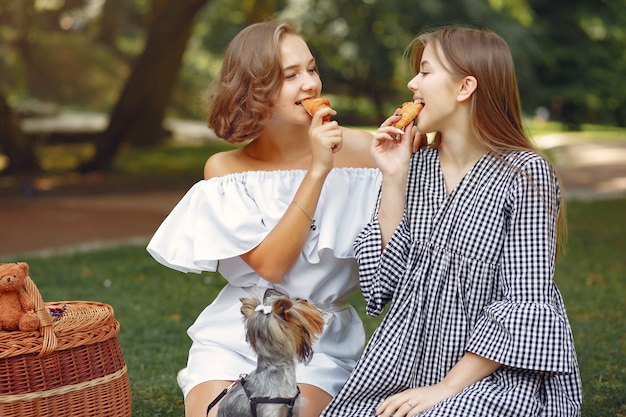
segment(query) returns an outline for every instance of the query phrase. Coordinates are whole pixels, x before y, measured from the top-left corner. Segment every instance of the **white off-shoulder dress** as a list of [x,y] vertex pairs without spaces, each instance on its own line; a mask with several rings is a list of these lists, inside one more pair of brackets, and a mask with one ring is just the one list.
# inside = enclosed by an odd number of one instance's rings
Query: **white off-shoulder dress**
[[[241,373],[248,373],[256,367],[256,356],[245,339],[239,298],[253,294],[261,297],[267,288],[274,288],[290,296],[307,299],[326,312],[325,329],[315,345],[312,360],[307,364],[298,364],[297,382],[314,385],[334,396],[347,379],[363,349],[365,336],[361,320],[349,303],[349,297],[359,290],[358,267],[354,257],[353,242],[363,227],[370,221],[381,179],[379,170],[370,168],[334,168],[327,176],[314,217],[317,227],[310,234],[297,260],[280,284],[272,284],[262,278],[239,257],[257,246],[277,224],[289,206],[306,172],[302,170],[260,171],[233,174],[201,181],[193,185],[160,226],[149,243],[147,250],[156,260],[166,266],[184,272],[219,271],[228,283],[188,330],[192,343],[186,369],[179,374],[179,383],[185,396],[198,384],[211,380],[236,380]],[[291,244],[286,240],[285,247]]]

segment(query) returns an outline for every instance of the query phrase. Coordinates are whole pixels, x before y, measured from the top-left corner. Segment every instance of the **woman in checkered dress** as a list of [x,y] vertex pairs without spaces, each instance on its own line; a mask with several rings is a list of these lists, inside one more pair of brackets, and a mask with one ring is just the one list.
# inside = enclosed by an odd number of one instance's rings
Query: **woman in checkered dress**
[[[553,280],[559,224],[560,195],[559,181],[551,165],[537,153],[524,133],[514,67],[508,46],[497,34],[484,30],[450,27],[419,35],[413,44],[415,77],[407,83],[416,100],[425,103],[415,129],[400,130],[392,125],[400,118],[395,114],[383,123],[375,135],[372,153],[384,177],[375,216],[356,241],[355,248],[360,265],[361,283],[369,315],[381,315],[388,306],[386,317],[372,337],[345,386],[322,414],[327,417],[354,416],[576,416],[580,414],[581,385],[572,334],[561,296]],[[418,132],[438,132],[436,142],[413,153],[414,146],[423,137]]]

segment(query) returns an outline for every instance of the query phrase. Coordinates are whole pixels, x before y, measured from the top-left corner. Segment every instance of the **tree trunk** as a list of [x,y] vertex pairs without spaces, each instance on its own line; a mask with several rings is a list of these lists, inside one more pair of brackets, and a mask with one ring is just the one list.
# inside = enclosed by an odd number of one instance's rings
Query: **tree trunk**
[[119,29],[121,17],[124,12],[123,3],[116,1],[105,1],[103,7],[100,19],[99,31],[97,37],[98,41],[116,50],[115,44]]
[[8,166],[3,170],[2,174],[29,174],[42,171],[34,152],[32,148],[22,135],[19,127],[18,118],[6,101],[4,94],[0,91],[0,149],[4,151],[9,160]]
[[140,145],[157,144],[163,136],[162,123],[166,107],[168,103],[180,68],[187,43],[191,35],[194,17],[201,8],[211,0],[164,0],[154,2],[151,25],[144,50],[134,65],[130,76],[112,113],[108,127],[96,140],[96,151],[92,159],[83,164],[78,168],[80,172],[100,171],[109,167],[122,143],[127,142]]

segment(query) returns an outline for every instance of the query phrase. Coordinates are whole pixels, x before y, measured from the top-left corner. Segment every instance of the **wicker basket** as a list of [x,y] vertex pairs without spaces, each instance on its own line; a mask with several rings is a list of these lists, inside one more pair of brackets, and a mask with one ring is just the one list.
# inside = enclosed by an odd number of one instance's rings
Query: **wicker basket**
[[[111,306],[95,302],[75,301],[44,303],[40,294],[33,281],[28,277],[24,287],[34,300],[36,309],[41,322],[40,332],[0,331],[0,417],[42,417],[99,416],[123,417],[131,415],[131,393],[127,370],[117,338],[119,323],[115,320]],[[50,311],[63,311],[54,318]]]

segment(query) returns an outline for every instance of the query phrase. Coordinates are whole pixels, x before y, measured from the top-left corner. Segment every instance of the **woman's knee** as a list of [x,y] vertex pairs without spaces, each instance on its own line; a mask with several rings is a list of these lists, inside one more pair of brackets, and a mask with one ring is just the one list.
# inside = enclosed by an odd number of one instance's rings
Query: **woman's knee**
[[[207,417],[207,409],[210,403],[220,395],[222,391],[230,385],[232,381],[207,381],[196,386],[188,393],[185,399],[185,417]],[[216,417],[219,403],[211,409],[208,415],[210,417]]]
[[332,400],[332,396],[320,388],[309,384],[298,384],[304,401],[301,408],[301,417],[318,417],[330,402]]

